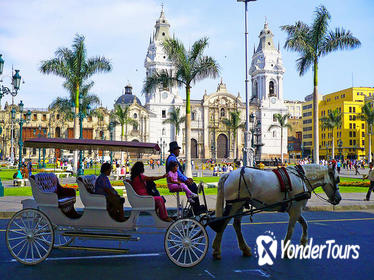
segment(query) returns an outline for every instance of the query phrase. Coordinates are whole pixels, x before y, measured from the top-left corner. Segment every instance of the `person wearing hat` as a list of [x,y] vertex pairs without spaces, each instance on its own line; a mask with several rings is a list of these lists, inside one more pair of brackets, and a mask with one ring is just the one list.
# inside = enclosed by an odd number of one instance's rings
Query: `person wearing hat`
[[[171,169],[171,163],[175,161],[178,165],[178,171],[177,169],[178,176],[178,180],[186,184],[190,190],[194,193],[198,193],[198,188],[196,184],[193,180],[192,178],[188,178],[184,175],[182,166],[178,160],[178,155],[179,157],[181,147],[179,147],[178,143],[175,141],[169,143],[169,150],[170,154],[167,159],[166,162],[166,173],[168,173]],[[199,199],[200,198],[196,197],[192,199],[194,203],[191,203],[191,205],[195,214],[197,215],[205,211],[205,207],[200,205]]]

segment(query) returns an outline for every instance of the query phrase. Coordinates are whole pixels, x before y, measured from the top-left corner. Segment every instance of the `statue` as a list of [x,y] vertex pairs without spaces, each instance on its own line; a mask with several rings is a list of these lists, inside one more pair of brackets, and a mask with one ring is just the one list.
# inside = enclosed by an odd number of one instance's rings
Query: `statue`
[[255,159],[254,161],[255,153],[255,149],[252,147],[251,146],[248,150],[248,154],[247,156],[248,162],[248,166],[251,167],[255,167]]

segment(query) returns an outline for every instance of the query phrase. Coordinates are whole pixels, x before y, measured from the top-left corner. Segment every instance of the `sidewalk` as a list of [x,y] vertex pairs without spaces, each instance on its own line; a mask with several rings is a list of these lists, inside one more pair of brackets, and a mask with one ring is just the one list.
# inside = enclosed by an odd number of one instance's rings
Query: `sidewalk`
[[[305,211],[328,211],[351,210],[363,210],[374,209],[374,194],[371,201],[365,201],[363,200],[366,194],[367,193],[342,193],[342,200],[338,206],[334,206],[320,199],[313,194],[311,198],[308,202]],[[16,212],[22,209],[21,201],[24,199],[33,198],[26,196],[9,196],[5,197],[0,197],[0,217],[7,218],[5,217],[10,217]],[[172,195],[165,196],[167,201],[165,206],[171,211],[175,210],[176,206],[176,196]],[[207,195],[206,197],[209,210],[210,209],[215,209],[216,199],[216,195]],[[77,201],[74,207],[83,209],[83,205],[79,197],[77,197]],[[130,210],[130,205],[126,198],[125,206],[126,210]],[[181,197],[182,202],[186,203],[186,196]],[[203,202],[202,196],[200,194],[200,201]],[[325,194],[321,194],[322,196],[326,198]]]

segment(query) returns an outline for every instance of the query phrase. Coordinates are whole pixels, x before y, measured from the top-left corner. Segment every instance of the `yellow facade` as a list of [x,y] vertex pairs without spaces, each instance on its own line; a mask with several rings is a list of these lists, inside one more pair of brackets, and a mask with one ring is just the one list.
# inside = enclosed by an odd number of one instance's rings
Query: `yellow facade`
[[[337,109],[342,113],[342,124],[340,128],[335,128],[333,132],[330,130],[322,129],[321,124],[319,126],[319,134],[320,158],[329,159],[332,154],[332,147],[333,135],[334,137],[334,149],[335,157],[339,157],[340,155],[344,158],[357,159],[362,159],[366,158],[365,146],[366,134],[365,130],[366,126],[365,122],[360,119],[361,109],[365,102],[365,97],[374,96],[374,88],[364,87],[353,87],[329,94],[323,96],[323,100],[319,104],[319,118],[327,116],[329,111]],[[341,147],[337,146],[340,141]]]
[[[306,157],[312,157],[314,144],[313,135],[313,98],[312,94],[305,97],[305,101],[302,106],[302,124],[303,128],[302,135],[302,144],[303,156]],[[318,99],[319,105],[322,99],[322,98],[321,94],[320,96],[319,94]]]

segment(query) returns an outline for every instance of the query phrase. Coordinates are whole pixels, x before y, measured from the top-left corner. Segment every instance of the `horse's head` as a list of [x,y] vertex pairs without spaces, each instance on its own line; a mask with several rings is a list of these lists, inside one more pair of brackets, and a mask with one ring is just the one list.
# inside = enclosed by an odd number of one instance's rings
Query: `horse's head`
[[336,167],[328,167],[327,173],[325,177],[325,181],[322,187],[324,191],[328,197],[331,204],[336,205],[340,203],[341,197],[339,190],[339,186],[338,185],[340,181],[340,179],[335,168]]

